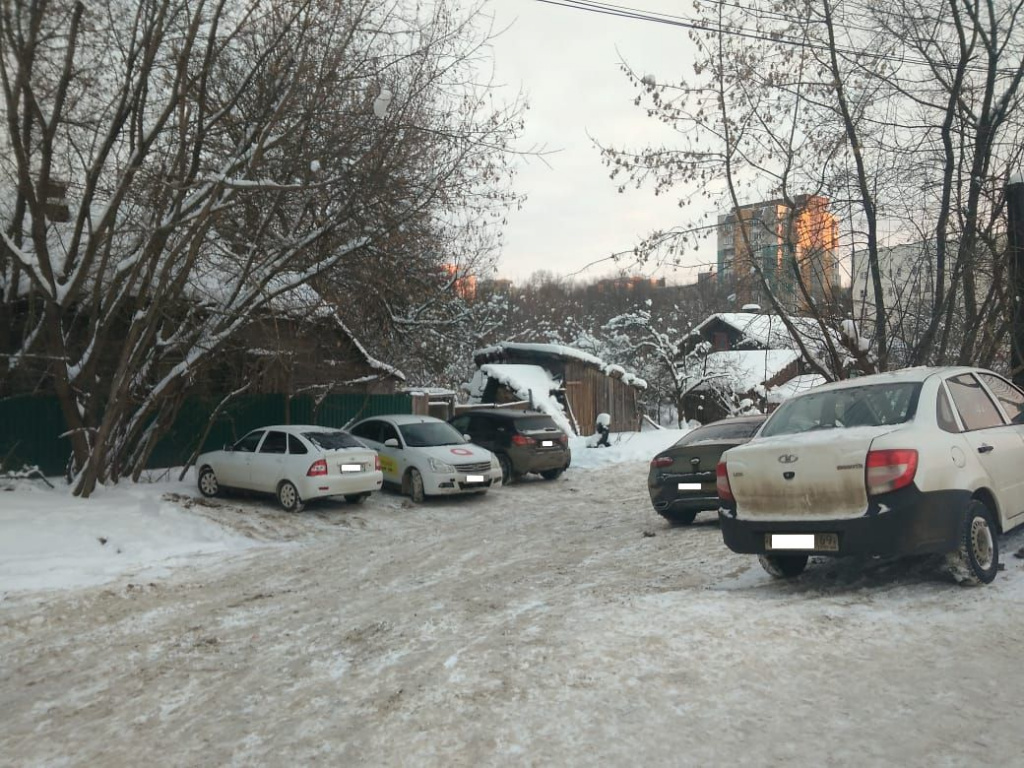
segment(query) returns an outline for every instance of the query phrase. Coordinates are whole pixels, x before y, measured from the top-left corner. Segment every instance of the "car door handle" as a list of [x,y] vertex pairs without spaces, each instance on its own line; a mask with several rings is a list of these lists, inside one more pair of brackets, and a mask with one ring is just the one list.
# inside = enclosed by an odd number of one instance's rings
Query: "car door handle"
[[994,446],[986,444],[983,444],[977,448],[979,453],[988,453],[994,450]]

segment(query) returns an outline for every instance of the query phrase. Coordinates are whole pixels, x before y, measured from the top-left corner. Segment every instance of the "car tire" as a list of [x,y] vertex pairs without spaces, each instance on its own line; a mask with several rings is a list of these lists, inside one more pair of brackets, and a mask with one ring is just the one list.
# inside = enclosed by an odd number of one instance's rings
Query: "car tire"
[[673,512],[667,511],[658,513],[673,525],[686,526],[691,525],[694,521],[698,513],[696,511],[680,512]]
[[410,468],[408,472],[408,485],[410,496],[413,502],[418,503],[423,503],[425,499],[425,492],[423,480],[421,473],[416,468]]
[[766,572],[775,578],[785,579],[794,578],[802,574],[808,564],[808,555],[766,555],[759,555],[759,562]]
[[556,479],[562,475],[565,469],[562,468],[556,468],[558,469],[545,470],[540,473],[542,477],[546,480],[552,480]]
[[360,504],[370,497],[370,492],[362,492],[364,493],[352,494],[348,494],[344,495],[345,501],[350,504]]
[[514,473],[511,461],[507,455],[503,454],[498,454],[497,457],[502,473],[502,485],[505,486],[510,485],[516,477]]
[[292,482],[285,480],[279,484],[277,492],[278,501],[283,509],[288,512],[300,512],[304,505],[296,487]]
[[972,499],[966,509],[962,526],[959,548],[947,556],[947,565],[954,578],[963,586],[974,586],[991,583],[995,578],[999,568],[999,553],[996,529],[991,511],[983,502],[977,499]]
[[213,470],[209,466],[205,466],[199,471],[198,482],[198,487],[203,496],[208,497],[213,497],[218,495],[220,491],[219,483]]

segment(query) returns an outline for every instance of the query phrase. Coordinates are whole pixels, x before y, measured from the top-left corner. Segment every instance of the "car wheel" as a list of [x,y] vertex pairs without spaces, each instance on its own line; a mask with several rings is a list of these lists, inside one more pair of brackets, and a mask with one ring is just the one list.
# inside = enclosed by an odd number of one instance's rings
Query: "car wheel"
[[690,525],[693,523],[698,513],[696,511],[680,512],[676,512],[667,511],[658,513],[672,524],[681,526]]
[[413,502],[418,503],[422,503],[425,499],[425,494],[424,485],[421,473],[416,468],[410,468],[408,475],[408,486],[410,495]]
[[354,494],[348,494],[344,495],[346,502],[350,504],[360,504],[364,502],[370,495],[369,491],[364,493]]
[[996,530],[991,512],[985,504],[974,498],[968,505],[965,513],[958,551],[948,554],[947,562],[952,575],[961,585],[972,586],[991,583],[997,574],[999,566],[999,554]]
[[775,578],[793,578],[798,576],[805,570],[808,560],[808,555],[759,555],[759,562],[766,572]]
[[559,477],[563,474],[564,470],[562,467],[557,469],[545,470],[540,473],[542,477],[546,480],[553,480]]
[[279,485],[277,494],[279,502],[284,510],[290,512],[298,512],[302,510],[303,503],[296,488],[292,482],[285,480]]
[[502,485],[508,485],[512,483],[515,477],[513,470],[511,461],[507,455],[503,454],[498,454],[497,457],[502,473]]
[[220,490],[218,481],[214,472],[209,466],[204,466],[200,471],[198,479],[198,487],[202,494],[207,497],[212,497],[217,495]]

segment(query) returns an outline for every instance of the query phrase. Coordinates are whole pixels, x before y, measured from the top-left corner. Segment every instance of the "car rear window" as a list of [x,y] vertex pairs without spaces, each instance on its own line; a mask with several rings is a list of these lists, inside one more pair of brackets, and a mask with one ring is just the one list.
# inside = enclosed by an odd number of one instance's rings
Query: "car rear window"
[[731,439],[741,439],[751,437],[762,424],[764,420],[756,420],[752,421],[744,420],[742,421],[731,421],[717,422],[694,429],[678,441],[676,445],[683,446],[703,441]]
[[534,431],[559,429],[550,417],[546,416],[537,416],[535,417],[527,417],[516,419],[515,424],[520,431]]
[[361,442],[347,432],[341,431],[323,431],[319,432],[308,432],[302,433],[305,438],[322,450],[332,450],[348,448],[358,448],[365,447]]
[[887,425],[904,423],[912,419],[915,413],[921,388],[921,382],[903,382],[861,386],[809,393],[792,399],[784,403],[767,422],[760,436],[764,437],[797,433],[815,430]]

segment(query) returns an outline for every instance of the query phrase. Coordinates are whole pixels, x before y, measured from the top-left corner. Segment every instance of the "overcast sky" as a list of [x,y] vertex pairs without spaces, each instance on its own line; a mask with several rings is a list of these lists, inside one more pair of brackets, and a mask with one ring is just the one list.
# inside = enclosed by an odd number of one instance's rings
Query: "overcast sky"
[[[522,166],[515,188],[529,197],[522,210],[511,214],[498,275],[520,281],[539,269],[569,275],[614,252],[631,249],[647,232],[685,222],[676,195],[656,197],[650,186],[620,194],[588,133],[607,145],[638,147],[672,135],[632,103],[638,92],[619,69],[620,56],[639,71],[673,79],[692,73],[693,58],[686,30],[574,10],[531,0],[488,0],[486,9],[493,14],[496,28],[510,27],[493,42],[495,75],[511,94],[522,88],[530,104],[521,148],[544,144],[550,152],[545,163],[535,158]],[[675,282],[695,282],[697,264],[714,259],[714,238],[692,259],[693,269],[671,273],[657,272]],[[607,260],[578,275],[579,280],[600,277],[618,270]],[[679,10],[677,5],[647,0],[641,6],[649,10]]]

